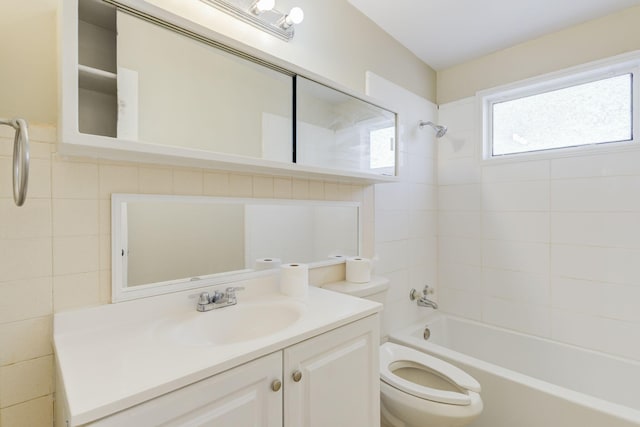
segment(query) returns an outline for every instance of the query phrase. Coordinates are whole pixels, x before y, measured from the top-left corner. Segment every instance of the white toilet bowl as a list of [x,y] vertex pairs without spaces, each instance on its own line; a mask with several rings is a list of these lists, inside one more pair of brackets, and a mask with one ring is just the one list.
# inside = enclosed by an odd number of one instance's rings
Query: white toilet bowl
[[467,425],[482,412],[483,406],[480,396],[480,384],[468,374],[449,363],[413,349],[392,343],[384,343],[380,348],[381,407],[383,423],[395,427],[455,427]]
[[[383,426],[400,427],[457,427],[467,425],[482,412],[483,406],[480,396],[480,384],[468,374],[456,367],[444,361],[407,347],[392,343],[384,343],[380,348],[381,417]],[[323,285],[327,289],[383,303],[389,284],[388,279],[374,276],[368,284],[352,283],[346,281]]]

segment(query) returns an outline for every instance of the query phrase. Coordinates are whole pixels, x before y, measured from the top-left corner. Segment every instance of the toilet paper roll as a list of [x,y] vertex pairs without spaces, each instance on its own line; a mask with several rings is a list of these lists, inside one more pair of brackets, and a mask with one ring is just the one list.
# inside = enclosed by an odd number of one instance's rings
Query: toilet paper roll
[[254,269],[257,270],[263,270],[272,269],[280,267],[281,263],[281,259],[277,258],[258,258],[260,259],[256,259]]
[[371,270],[372,264],[370,259],[359,257],[351,257],[346,260],[346,279],[348,282],[359,283],[368,283],[371,279]]
[[340,254],[332,254],[327,257],[330,259],[346,260],[348,258],[346,255]]
[[306,297],[308,293],[308,265],[299,263],[281,264],[280,271],[280,292],[288,296],[297,297]]

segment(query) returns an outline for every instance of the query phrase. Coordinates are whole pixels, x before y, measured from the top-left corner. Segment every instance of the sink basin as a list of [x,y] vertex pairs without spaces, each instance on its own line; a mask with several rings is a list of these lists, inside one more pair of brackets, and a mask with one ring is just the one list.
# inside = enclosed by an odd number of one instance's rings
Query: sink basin
[[302,315],[304,311],[304,305],[296,302],[273,302],[246,303],[241,302],[236,305],[206,312],[193,311],[170,319],[165,319],[156,326],[154,335],[177,344],[193,346],[227,345],[261,338],[282,331],[295,323]]

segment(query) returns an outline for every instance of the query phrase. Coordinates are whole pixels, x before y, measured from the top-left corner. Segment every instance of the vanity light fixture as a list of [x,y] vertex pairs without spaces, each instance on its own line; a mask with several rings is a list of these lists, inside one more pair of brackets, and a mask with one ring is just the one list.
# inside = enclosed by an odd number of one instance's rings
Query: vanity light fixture
[[288,14],[278,11],[275,7],[275,0],[200,0],[234,17],[252,25],[285,41],[291,40],[294,35],[294,26],[302,22],[304,18],[304,13],[300,7],[293,7]]

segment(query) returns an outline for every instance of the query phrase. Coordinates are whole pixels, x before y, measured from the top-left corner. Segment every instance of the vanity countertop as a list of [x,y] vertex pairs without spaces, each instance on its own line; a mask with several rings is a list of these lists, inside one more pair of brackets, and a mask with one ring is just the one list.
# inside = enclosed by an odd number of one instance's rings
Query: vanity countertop
[[[59,382],[64,388],[70,426],[81,425],[112,414],[312,337],[376,313],[383,309],[381,304],[310,286],[308,298],[302,299],[288,297],[278,292],[277,275],[234,284],[245,286],[246,290],[238,294],[238,305],[202,313],[196,311],[196,296],[203,290],[209,291],[213,288],[171,294],[55,314],[54,320],[54,342]],[[189,340],[189,330],[186,334],[170,330],[181,322],[200,321],[213,312],[233,314],[233,310],[247,310],[254,304],[264,306],[281,304],[298,309],[300,315],[294,323],[272,334],[243,341],[213,344],[204,340]],[[223,334],[227,325],[215,322],[211,325],[212,337],[219,331]]]

